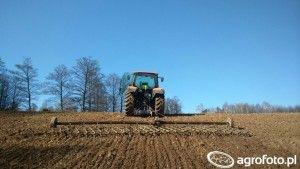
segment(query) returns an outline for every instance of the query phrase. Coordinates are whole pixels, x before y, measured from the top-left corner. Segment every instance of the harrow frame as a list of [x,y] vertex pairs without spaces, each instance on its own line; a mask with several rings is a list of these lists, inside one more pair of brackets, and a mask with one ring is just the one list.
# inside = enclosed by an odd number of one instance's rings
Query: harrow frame
[[144,125],[148,125],[161,126],[165,124],[174,124],[201,125],[227,125],[231,127],[234,127],[234,124],[232,119],[231,118],[227,118],[227,120],[223,122],[218,122],[198,121],[168,121],[158,117],[155,117],[153,121],[139,121],[121,120],[123,121],[117,120],[113,120],[93,121],[87,121],[85,122],[79,121],[61,122],[60,120],[59,122],[57,117],[53,117],[50,122],[50,126],[51,128],[55,128],[59,125],[87,125],[106,124],[106,125],[113,124],[131,124]]

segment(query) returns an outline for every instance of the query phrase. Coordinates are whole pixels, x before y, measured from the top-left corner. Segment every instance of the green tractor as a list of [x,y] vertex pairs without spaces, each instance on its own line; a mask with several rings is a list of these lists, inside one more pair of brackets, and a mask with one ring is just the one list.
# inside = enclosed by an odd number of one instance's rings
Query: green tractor
[[163,89],[159,87],[158,79],[160,79],[162,83],[164,79],[163,77],[158,77],[158,73],[148,72],[135,72],[128,76],[129,83],[125,92],[125,113],[130,116],[137,115],[165,116],[164,115],[164,106],[165,102],[164,95],[165,94]]

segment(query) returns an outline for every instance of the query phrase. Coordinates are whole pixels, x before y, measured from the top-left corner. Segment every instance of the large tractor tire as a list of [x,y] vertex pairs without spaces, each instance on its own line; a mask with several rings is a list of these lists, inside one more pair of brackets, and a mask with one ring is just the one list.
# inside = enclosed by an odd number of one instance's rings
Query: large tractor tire
[[128,92],[126,92],[125,99],[125,111],[126,115],[134,115],[134,98],[132,93]]
[[165,101],[163,96],[159,96],[155,98],[155,115],[160,116],[164,116],[164,109]]

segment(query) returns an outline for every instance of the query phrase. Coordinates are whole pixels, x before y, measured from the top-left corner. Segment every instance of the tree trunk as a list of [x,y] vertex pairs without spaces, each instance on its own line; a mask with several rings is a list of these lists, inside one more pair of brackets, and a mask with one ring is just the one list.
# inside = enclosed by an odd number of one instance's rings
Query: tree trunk
[[61,111],[65,110],[64,109],[63,96],[63,85],[61,80],[60,87],[60,103]]
[[28,76],[27,74],[27,85],[28,99],[28,108],[30,112],[32,110],[31,105],[31,97],[30,84],[30,80]]
[[121,94],[120,99],[120,112],[124,111],[123,110],[123,96]]
[[82,110],[84,113],[86,109],[85,108],[86,97],[87,87],[88,78],[88,74],[86,72],[85,81],[84,88],[82,102]]

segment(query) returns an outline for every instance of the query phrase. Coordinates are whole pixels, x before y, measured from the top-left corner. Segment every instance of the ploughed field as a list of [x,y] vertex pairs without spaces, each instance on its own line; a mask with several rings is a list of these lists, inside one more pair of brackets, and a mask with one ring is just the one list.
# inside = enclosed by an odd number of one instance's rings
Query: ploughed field
[[[152,121],[152,117],[128,117],[119,113],[42,113],[38,114],[20,113],[0,113],[0,168],[215,168],[207,160],[206,156],[209,152],[217,150],[230,154],[235,159],[239,157],[261,157],[262,155],[287,157],[297,155],[298,159],[296,168],[299,167],[300,143],[300,114],[281,114],[277,113],[267,114],[212,114],[192,116],[180,116],[164,117],[169,121],[225,121],[229,117],[236,123],[234,128],[224,125],[201,125],[173,124],[156,127],[149,125],[128,124],[90,125],[69,125],[53,128],[49,127],[51,117],[58,117],[59,121],[80,121],[127,120]],[[264,165],[253,165],[254,168],[284,168],[285,165],[272,166]]]

